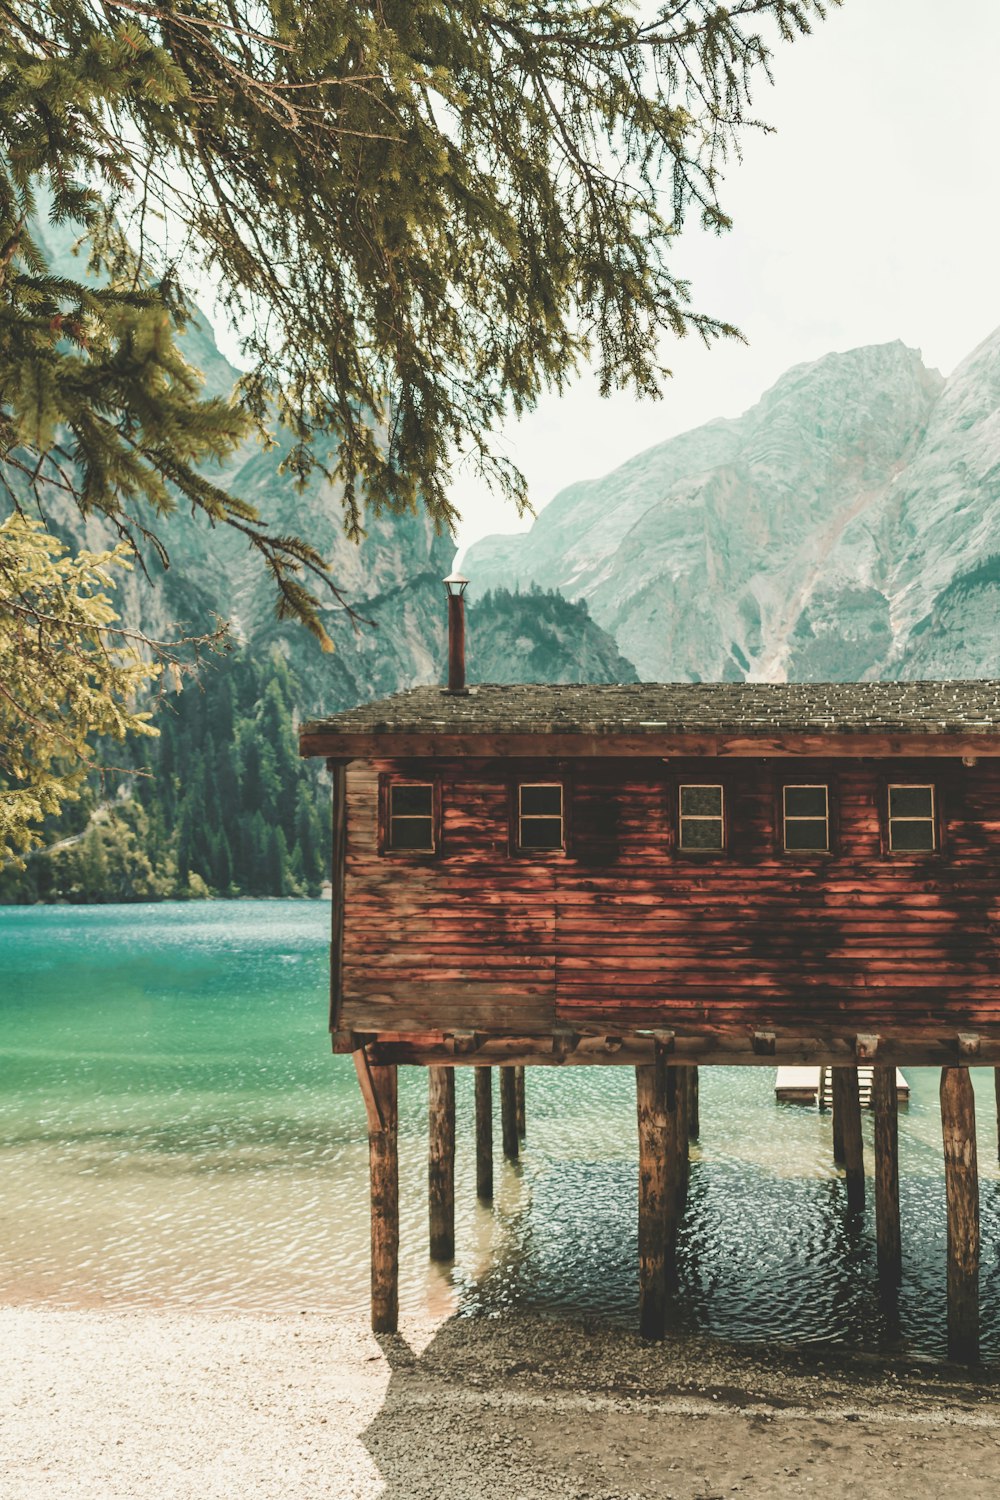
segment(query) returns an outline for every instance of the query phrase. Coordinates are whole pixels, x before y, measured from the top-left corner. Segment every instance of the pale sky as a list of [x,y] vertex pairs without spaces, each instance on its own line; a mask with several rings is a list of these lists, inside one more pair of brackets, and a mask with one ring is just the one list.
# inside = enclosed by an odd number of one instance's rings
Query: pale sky
[[[645,448],[717,416],[739,416],[789,367],[836,350],[898,339],[922,351],[925,362],[947,374],[1000,323],[1000,215],[995,158],[1000,149],[1000,3],[996,0],[848,0],[808,37],[776,49],[775,88],[759,87],[756,110],[777,132],[746,138],[743,163],[732,163],[720,198],[735,227],[719,240],[692,228],[680,241],[675,269],[691,281],[693,305],[740,326],[750,345],[720,344],[708,352],[692,340],[664,345],[664,360],[675,372],[662,402],[639,402],[625,393],[602,401],[591,379],[583,379],[564,399],[546,398],[531,416],[504,433],[506,449],[527,474],[533,504],[540,510],[564,485],[605,473]],[[458,476],[451,494],[463,515],[462,546],[486,533],[520,530],[514,509],[488,494],[469,476]]]

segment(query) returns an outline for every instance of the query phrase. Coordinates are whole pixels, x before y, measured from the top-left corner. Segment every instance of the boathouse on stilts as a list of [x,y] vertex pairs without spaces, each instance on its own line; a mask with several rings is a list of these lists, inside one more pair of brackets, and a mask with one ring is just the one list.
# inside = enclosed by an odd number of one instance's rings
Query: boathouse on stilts
[[896,1068],[939,1065],[948,1235],[948,1337],[953,1358],[978,1357],[979,1211],[972,1066],[1000,1064],[1000,682],[465,686],[463,578],[449,579],[449,686],[416,688],[302,727],[302,755],[325,757],[334,781],[331,1019],[334,1052],[353,1054],[368,1116],[371,1173],[372,1325],[378,1332],[396,1329],[398,1241],[397,1068],[425,1066],[429,1080],[430,1254],[445,1261],[454,1254],[455,1068],[475,1068],[477,1193],[493,1194],[492,1068],[498,1066],[504,1155],[515,1159],[524,1130],[524,1067],[632,1066],[636,1073],[639,1174],[640,1331],[651,1339],[664,1335],[667,1276],[686,1179],[689,1136],[698,1132],[698,1067],[723,1065],[832,1067],[836,1158],[844,1164],[849,1208],[865,1204],[857,1066],[872,1068],[878,1274],[888,1287],[901,1278]]

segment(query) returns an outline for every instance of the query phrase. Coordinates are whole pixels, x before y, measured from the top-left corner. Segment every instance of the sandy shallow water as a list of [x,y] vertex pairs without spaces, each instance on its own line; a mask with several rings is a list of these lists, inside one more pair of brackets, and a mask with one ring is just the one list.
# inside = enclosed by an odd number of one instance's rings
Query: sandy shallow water
[[995,1379],[927,1363],[717,1345],[679,1338],[651,1348],[623,1330],[596,1322],[518,1315],[404,1323],[399,1336],[375,1338],[363,1323],[312,1313],[265,1316],[167,1312],[66,1311],[22,1306],[0,1308],[0,1342],[5,1370],[0,1408],[0,1495],[9,1500],[274,1500],[444,1500],[553,1500],[705,1500],[751,1496],[994,1496],[1000,1484],[1000,1387]]

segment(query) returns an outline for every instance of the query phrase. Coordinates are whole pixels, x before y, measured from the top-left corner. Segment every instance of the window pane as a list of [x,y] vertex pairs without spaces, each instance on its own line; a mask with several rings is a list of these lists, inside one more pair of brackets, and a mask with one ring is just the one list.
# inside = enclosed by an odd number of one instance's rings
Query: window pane
[[431,785],[394,785],[390,788],[391,794],[391,816],[415,815],[431,818],[433,809],[432,805],[433,789]]
[[823,786],[786,786],[784,790],[785,796],[785,814],[790,817],[802,817],[825,818],[827,811],[827,788]]
[[433,850],[433,822],[431,817],[399,817],[391,819],[390,830],[390,847],[396,850]]
[[890,826],[890,849],[901,851],[932,851],[935,847],[933,822],[929,820],[909,821],[891,821]]
[[562,848],[562,820],[558,818],[539,818],[522,818],[520,843],[522,848],[537,849],[555,848]]
[[723,846],[721,818],[708,818],[702,819],[688,818],[681,821],[681,848],[686,849],[709,850],[721,850]]
[[682,786],[680,790],[682,815],[699,815],[720,816],[722,812],[722,787],[715,785],[700,785],[698,786]]
[[785,822],[785,847],[789,850],[827,850],[828,843],[827,823],[825,819],[802,819]]
[[904,817],[916,817],[931,818],[933,811],[931,786],[906,786],[889,788],[889,813],[891,818]]
[[560,817],[562,812],[562,787],[558,785],[523,784],[520,789],[520,810],[523,815],[540,815]]

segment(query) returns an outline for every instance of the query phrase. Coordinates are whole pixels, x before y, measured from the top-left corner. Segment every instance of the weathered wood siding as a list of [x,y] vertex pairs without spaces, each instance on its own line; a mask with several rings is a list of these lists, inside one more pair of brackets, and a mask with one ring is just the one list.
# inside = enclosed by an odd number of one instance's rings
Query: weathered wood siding
[[[342,1027],[387,1032],[469,1029],[545,1033],[558,1021],[574,1026],[765,1026],[877,1030],[892,1026],[998,1026],[1000,1018],[1000,764],[985,761],[967,768],[958,761],[649,761],[620,759],[537,764],[481,761],[354,763],[347,771],[347,840],[343,994],[337,1017]],[[378,855],[378,773],[441,780],[443,846],[434,856]],[[533,856],[509,852],[510,785],[533,780],[564,779],[571,824],[570,851]],[[943,845],[930,856],[883,853],[885,785],[892,780],[935,784]],[[809,781],[830,785],[832,853],[788,855],[781,850],[780,787]],[[676,788],[683,781],[722,783],[727,801],[727,849],[722,855],[682,853],[677,847]]]

